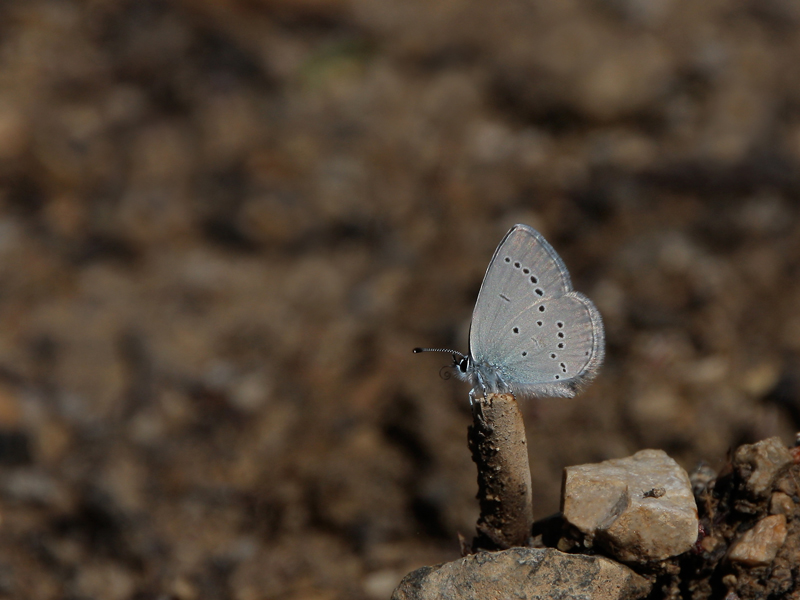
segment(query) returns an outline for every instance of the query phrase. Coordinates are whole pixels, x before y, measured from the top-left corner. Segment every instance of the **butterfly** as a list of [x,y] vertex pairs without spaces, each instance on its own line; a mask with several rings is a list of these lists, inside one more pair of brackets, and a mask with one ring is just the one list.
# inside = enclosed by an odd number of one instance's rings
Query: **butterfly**
[[574,397],[582,385],[595,376],[604,358],[605,339],[602,319],[598,310],[589,298],[573,290],[569,273],[561,258],[539,232],[527,225],[517,224],[511,228],[498,246],[488,266],[473,313],[469,337],[469,351],[466,355],[451,349],[415,348],[414,352],[447,352],[452,354],[455,373],[471,384],[470,399],[492,393],[511,393],[516,397]]

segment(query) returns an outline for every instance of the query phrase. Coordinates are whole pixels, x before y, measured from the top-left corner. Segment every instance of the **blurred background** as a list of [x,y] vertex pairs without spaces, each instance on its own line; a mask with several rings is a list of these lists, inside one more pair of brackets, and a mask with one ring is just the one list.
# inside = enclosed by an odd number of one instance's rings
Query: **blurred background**
[[562,468],[662,447],[689,471],[702,459],[721,469],[731,446],[778,434],[788,445],[800,427],[800,7],[790,0],[561,0],[557,2],[372,0],[7,0],[0,5],[0,598],[375,600],[387,597],[403,575],[414,568],[459,557],[458,532],[471,537],[477,515],[476,474],[466,443],[468,386],[438,377],[448,355],[411,355],[415,345],[464,349],[473,304],[493,249],[513,223],[537,227],[566,260],[576,288],[593,298],[605,319],[609,352],[600,376],[578,399],[525,403],[537,518],[557,512]]

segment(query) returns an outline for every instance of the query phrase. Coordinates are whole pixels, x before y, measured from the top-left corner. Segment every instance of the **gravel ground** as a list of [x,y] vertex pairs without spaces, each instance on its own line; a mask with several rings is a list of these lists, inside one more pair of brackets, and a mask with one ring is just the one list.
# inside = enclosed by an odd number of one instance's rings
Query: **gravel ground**
[[557,2],[352,0],[8,0],[0,5],[0,595],[8,598],[369,600],[386,598],[405,572],[459,556],[458,532],[471,536],[477,515],[476,474],[465,441],[470,418],[465,385],[438,377],[446,355],[411,355],[417,345],[465,348],[471,308],[492,251],[511,224],[522,221],[540,230],[565,259],[577,289],[593,298],[605,318],[609,350],[601,375],[579,398],[526,404],[536,516],[557,512],[562,468],[661,447],[689,470],[701,459],[721,468],[729,447],[775,435],[789,444],[800,423],[800,8],[786,0],[565,0]]

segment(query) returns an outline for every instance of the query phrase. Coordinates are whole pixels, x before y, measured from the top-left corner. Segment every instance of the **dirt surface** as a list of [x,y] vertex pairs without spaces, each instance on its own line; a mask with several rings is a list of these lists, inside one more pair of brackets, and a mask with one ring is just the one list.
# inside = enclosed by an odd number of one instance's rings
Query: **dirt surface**
[[7,1],[0,10],[0,595],[19,598],[385,599],[405,573],[459,556],[458,532],[471,537],[477,515],[476,474],[465,439],[470,416],[465,385],[438,378],[442,355],[412,356],[414,345],[465,348],[471,307],[493,249],[513,222],[539,228],[568,264],[576,288],[593,298],[606,321],[608,356],[600,376],[575,400],[550,400],[526,407],[536,517],[557,511],[561,468],[661,447],[689,470],[702,458],[721,469],[728,447],[777,435],[788,445],[800,425],[800,11],[784,0],[565,0],[560,2],[344,0]]
[[[725,597],[729,600],[770,598],[792,600],[800,597],[800,497],[800,449],[794,448],[792,465],[788,468],[784,468],[766,492],[754,496],[752,486],[748,486],[742,474],[742,463],[725,466],[719,478],[707,487],[696,485],[695,490],[701,524],[701,532],[693,551],[685,554],[676,561],[679,568],[669,574],[663,572],[656,582],[660,585],[658,597],[673,600],[685,599],[700,600]],[[761,557],[748,553],[744,562],[740,546],[736,545],[748,536],[759,533],[759,524],[778,519],[776,552],[772,554],[773,560],[767,564],[752,559]],[[761,546],[754,545],[755,551],[765,547],[764,540],[771,538],[770,531],[760,530]]]

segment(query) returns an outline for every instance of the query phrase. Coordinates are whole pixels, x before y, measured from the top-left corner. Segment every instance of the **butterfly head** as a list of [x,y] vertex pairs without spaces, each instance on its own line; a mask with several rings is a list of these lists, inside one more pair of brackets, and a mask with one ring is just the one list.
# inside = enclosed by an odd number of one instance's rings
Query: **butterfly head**
[[457,354],[453,353],[453,366],[458,370],[460,374],[465,375],[470,371],[471,371],[472,365],[471,357],[468,355]]

